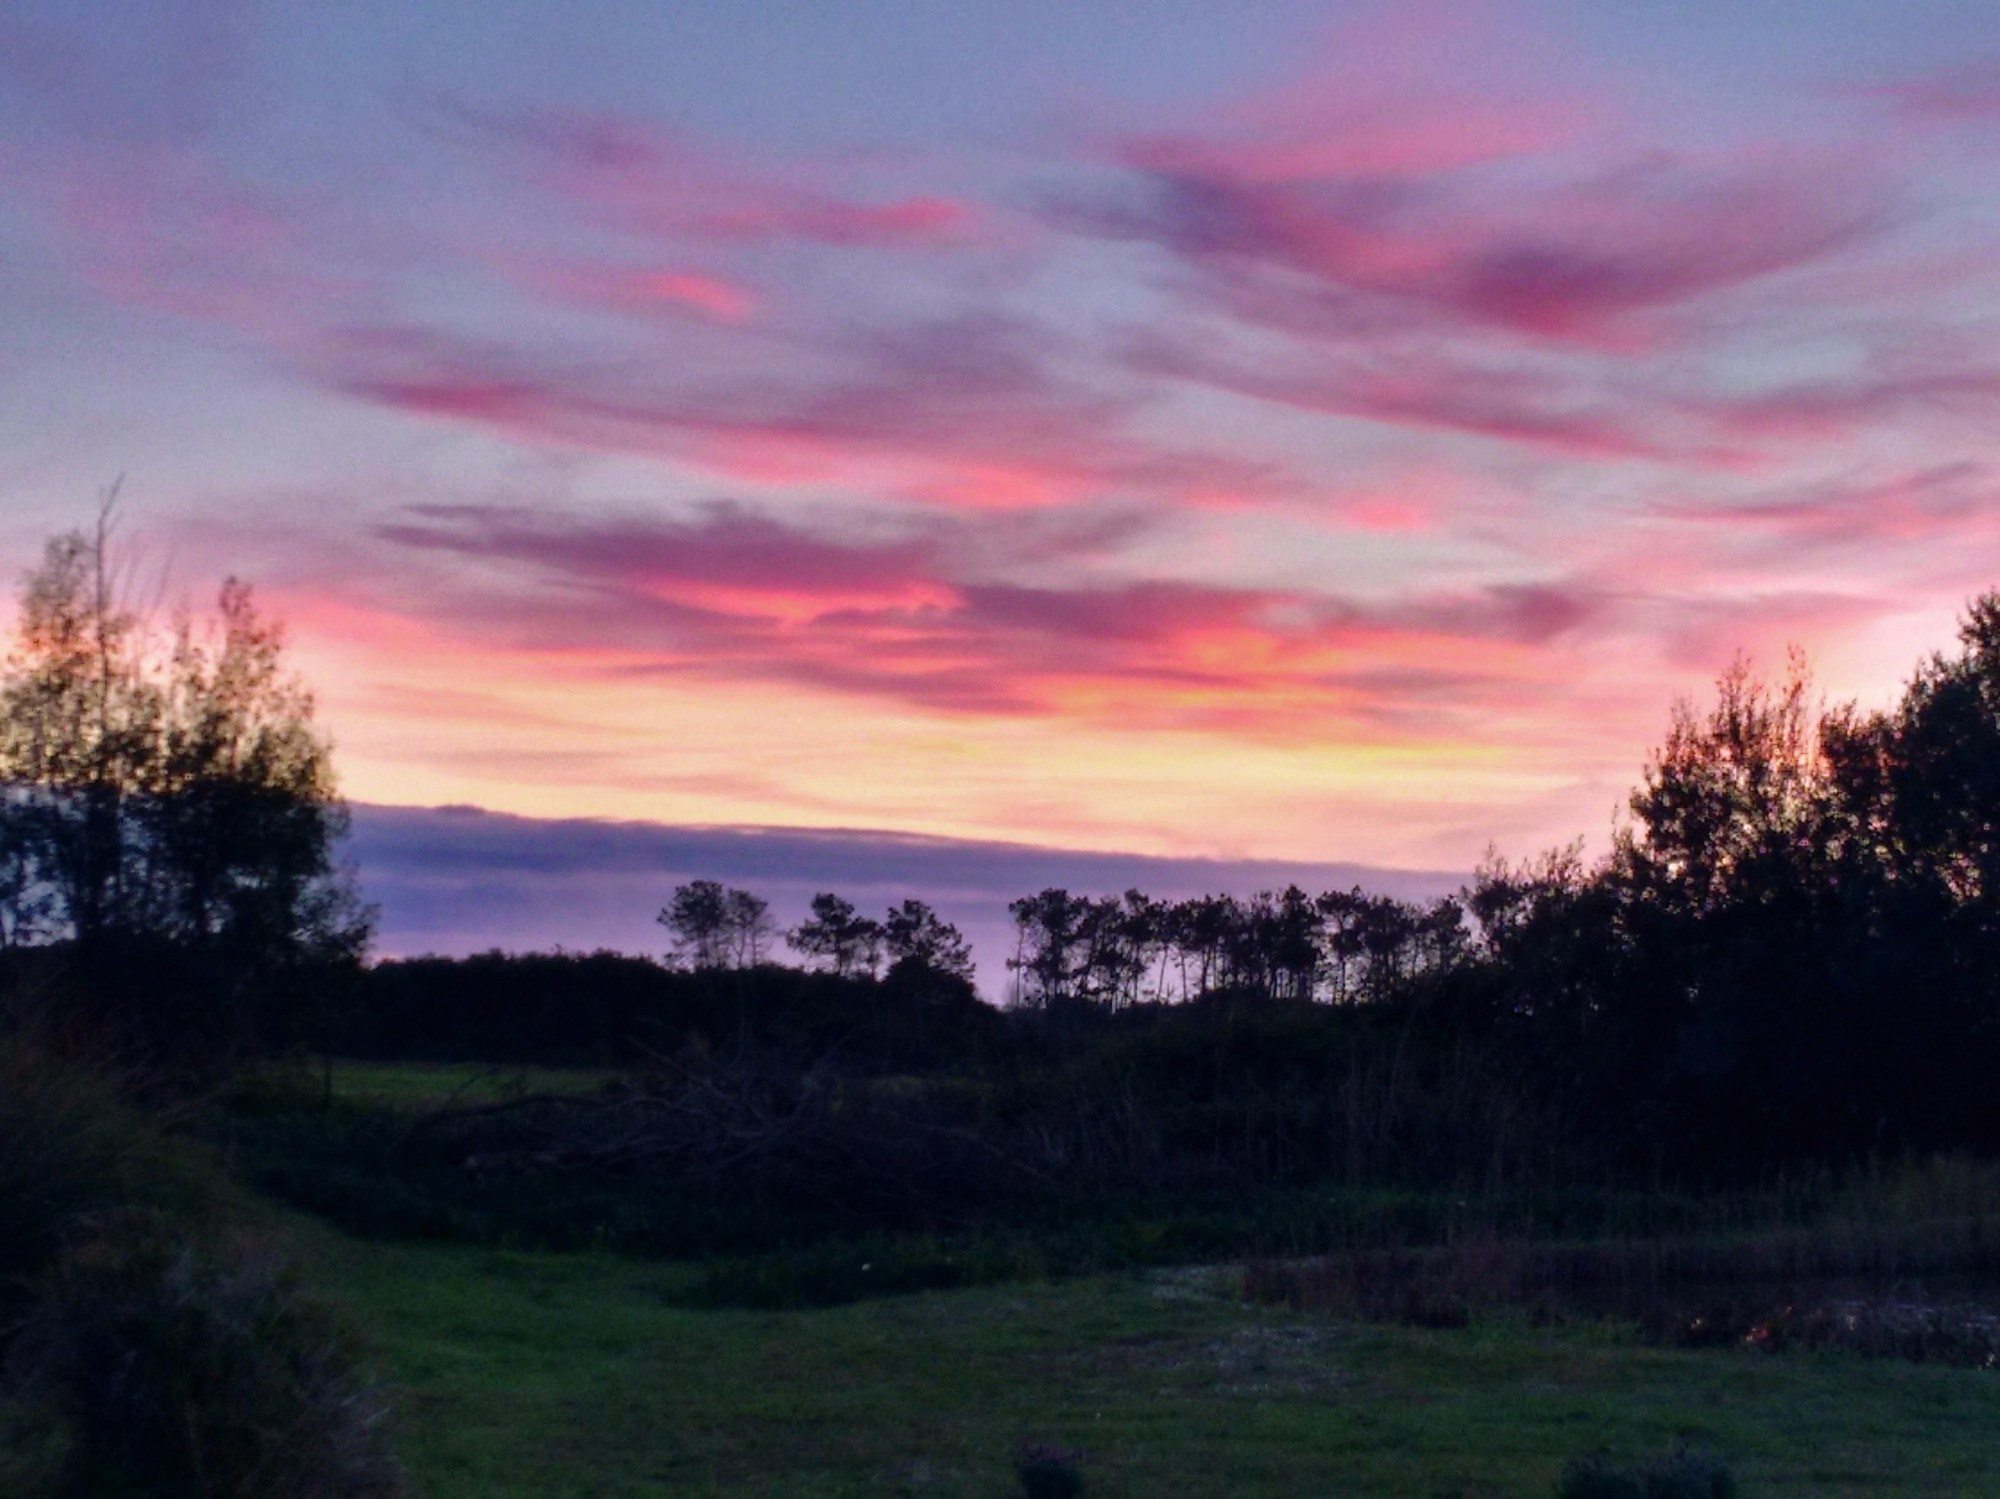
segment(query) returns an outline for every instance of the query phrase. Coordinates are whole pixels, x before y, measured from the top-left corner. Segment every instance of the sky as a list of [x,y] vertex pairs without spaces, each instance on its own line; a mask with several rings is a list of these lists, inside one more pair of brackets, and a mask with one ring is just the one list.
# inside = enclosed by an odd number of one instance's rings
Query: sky
[[351,799],[370,808],[480,807],[556,846],[594,819],[680,828],[846,830],[856,879],[872,878],[882,835],[1198,861],[1451,870],[1580,838],[1601,849],[1676,696],[1701,693],[1739,650],[1768,665],[1804,647],[1830,699],[1883,703],[2000,567],[2000,9],[1982,0],[1689,0],[1685,3],[894,2],[240,3],[0,0],[0,563],[21,571],[119,475],[133,596],[166,610],[240,573],[287,626]]

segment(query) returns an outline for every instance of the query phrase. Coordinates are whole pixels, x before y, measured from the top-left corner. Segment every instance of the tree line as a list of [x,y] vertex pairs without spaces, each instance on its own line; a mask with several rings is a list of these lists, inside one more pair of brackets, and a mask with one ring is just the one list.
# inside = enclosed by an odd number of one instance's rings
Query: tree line
[[[1403,1058],[1468,1048],[1499,1067],[1522,1110],[1651,1164],[1743,1170],[1803,1156],[1936,1147],[2000,1148],[2000,1097],[1988,1084],[2000,1064],[2000,593],[1971,604],[1954,649],[1922,660],[1897,701],[1879,711],[1819,702],[1801,658],[1770,680],[1739,659],[1719,680],[1710,704],[1678,703],[1602,859],[1586,860],[1580,843],[1513,862],[1492,853],[1458,894],[1418,905],[1356,890],[1157,900],[1137,890],[1097,897],[1051,887],[1012,902],[1016,947],[1008,962],[1018,1015],[1143,1017],[1168,1009],[1303,1005],[1395,1017],[1387,1036]],[[839,974],[874,974],[892,925],[858,917],[849,901],[824,893],[789,941],[811,962]],[[683,932],[683,954],[707,951]]]
[[906,899],[888,910],[881,921],[861,915],[852,902],[829,891],[812,896],[809,919],[781,934],[769,914],[768,902],[754,893],[702,878],[677,887],[655,920],[672,934],[671,959],[695,971],[753,968],[764,962],[777,936],[813,964],[840,978],[876,978],[884,969],[917,971],[971,983],[974,967],[970,946],[960,931],[921,900]]

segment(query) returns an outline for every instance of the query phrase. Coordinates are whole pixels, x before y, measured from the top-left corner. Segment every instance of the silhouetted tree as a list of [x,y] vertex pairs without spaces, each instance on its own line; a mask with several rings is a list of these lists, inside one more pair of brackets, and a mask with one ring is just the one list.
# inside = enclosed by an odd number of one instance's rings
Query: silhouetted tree
[[237,978],[301,959],[354,958],[366,944],[370,920],[333,853],[348,824],[334,784],[329,747],[314,725],[312,696],[284,667],[282,630],[258,614],[246,584],[226,581],[211,622],[182,617],[164,641],[118,601],[111,545],[113,506],[107,499],[93,529],[55,536],[23,584],[15,641],[0,682],[0,939],[11,945],[56,941],[101,948],[106,942],[166,942],[221,959]]
[[852,903],[832,893],[822,892],[811,898],[811,918],[789,933],[787,939],[797,951],[824,961],[832,972],[842,977],[863,973],[873,977],[879,964],[884,936],[883,924],[859,915]]
[[768,915],[768,903],[750,891],[727,887],[713,880],[699,879],[677,887],[655,920],[674,934],[671,957],[676,961],[698,970],[753,967],[763,961],[765,949],[776,930]]
[[930,906],[919,900],[907,899],[889,910],[879,931],[892,968],[942,975],[970,984],[974,973],[974,961],[970,945],[956,926],[941,919]]
[[732,954],[729,901],[723,886],[715,880],[698,879],[677,887],[656,920],[673,934],[673,958],[695,969],[714,969],[724,967]]
[[1667,739],[1646,766],[1642,785],[1629,800],[1634,822],[1619,832],[1614,871],[1635,900],[1655,904],[1672,915],[1699,916],[1747,897],[1753,884],[1807,855],[1825,810],[1826,762],[1820,750],[1819,717],[1809,699],[1810,678],[1802,658],[1793,653],[1785,679],[1775,687],[1761,680],[1740,657],[1718,681],[1715,705],[1701,718],[1686,700],[1676,703]]
[[1093,904],[1085,897],[1071,895],[1067,890],[1051,887],[1009,903],[1017,927],[1017,952],[1007,966],[1018,975],[1020,999],[1029,1005],[1046,1006],[1079,997],[1082,981],[1087,921]]
[[726,914],[728,938],[735,965],[741,968],[755,967],[763,961],[766,947],[777,931],[769,915],[768,902],[751,892],[732,888],[726,893]]

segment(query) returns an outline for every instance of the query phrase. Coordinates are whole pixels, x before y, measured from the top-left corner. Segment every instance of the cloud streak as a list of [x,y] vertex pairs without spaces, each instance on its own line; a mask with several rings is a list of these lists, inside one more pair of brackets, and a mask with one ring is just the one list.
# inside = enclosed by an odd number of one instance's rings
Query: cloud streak
[[570,109],[500,110],[441,100],[435,112],[458,137],[485,151],[503,171],[519,173],[614,228],[649,238],[709,240],[741,244],[794,241],[842,249],[939,251],[965,247],[984,238],[983,212],[961,200],[927,193],[869,197],[832,192],[810,184],[804,168],[756,170],[638,116]]
[[[737,506],[717,503],[681,520],[547,518],[526,510],[469,505],[420,509],[377,529],[382,541],[418,553],[502,566],[514,580],[491,599],[467,591],[437,621],[490,633],[511,617],[518,648],[593,654],[607,671],[756,676],[955,713],[1096,720],[1280,735],[1325,734],[1333,722],[1359,729],[1396,715],[1381,672],[1393,665],[1401,687],[1434,672],[1468,705],[1486,694],[1514,692],[1537,672],[1533,653],[1590,624],[1604,604],[1588,592],[1558,584],[1500,585],[1376,606],[1322,593],[1114,577],[1036,586],[1010,581],[1021,560],[966,521],[940,518],[868,541],[807,530]],[[1064,550],[1060,532],[1022,533],[1044,566]],[[1099,546],[1094,527],[1070,537],[1086,557]]]

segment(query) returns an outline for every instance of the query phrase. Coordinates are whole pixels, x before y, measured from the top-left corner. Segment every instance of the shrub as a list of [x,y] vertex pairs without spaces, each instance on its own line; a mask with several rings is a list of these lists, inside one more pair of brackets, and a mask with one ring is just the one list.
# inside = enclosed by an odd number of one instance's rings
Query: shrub
[[1072,1499],[1084,1491],[1084,1482],[1080,1453],[1043,1443],[1026,1446],[1016,1458],[1015,1469],[1026,1499]]
[[67,1242],[83,1237],[108,1216],[136,1205],[171,1209],[193,1222],[207,1218],[225,1189],[189,1150],[166,1143],[116,1097],[112,1085],[96,1075],[14,1039],[0,1039],[0,1329],[8,1326],[35,1283]]
[[137,1147],[138,1136],[103,1086],[74,1070],[58,1066],[16,1045],[0,1045],[0,1276],[17,1290],[53,1257],[69,1224],[122,1201],[125,1162]]
[[1728,1464],[1712,1455],[1678,1446],[1662,1458],[1637,1467],[1622,1466],[1601,1453],[1573,1458],[1566,1466],[1557,1488],[1558,1499],[1733,1499],[1739,1490]]
[[1593,1454],[1572,1459],[1565,1467],[1557,1489],[1558,1499],[1646,1499],[1645,1483],[1637,1473],[1616,1463],[1607,1456]]
[[51,1494],[385,1496],[401,1490],[385,1441],[383,1400],[365,1378],[355,1336],[329,1308],[304,1294],[269,1252],[250,1244],[201,1247],[169,1232],[162,1220],[134,1219],[65,1258],[10,1351],[7,1374],[15,1399],[15,1449],[26,1454],[17,1482],[25,1491]]

